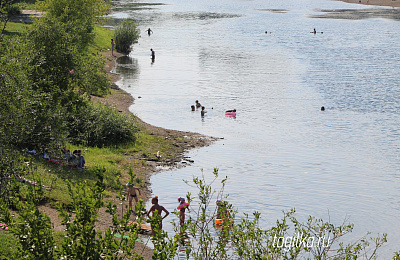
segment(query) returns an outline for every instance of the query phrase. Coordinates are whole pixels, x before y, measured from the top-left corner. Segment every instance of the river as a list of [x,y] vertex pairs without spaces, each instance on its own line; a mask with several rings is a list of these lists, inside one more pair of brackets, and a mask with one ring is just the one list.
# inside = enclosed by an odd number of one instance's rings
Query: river
[[[184,1],[180,0],[138,1],[120,0],[121,7],[115,10],[114,19],[129,18],[137,22],[141,31],[141,37],[129,57],[120,63],[115,70],[124,76],[118,84],[136,99],[131,111],[148,123],[170,129],[189,131],[222,138],[211,146],[193,150],[188,153],[194,163],[187,167],[162,172],[151,178],[153,194],[159,196],[161,204],[171,211],[177,206],[177,197],[196,191],[182,182],[200,174],[202,169],[207,179],[211,179],[212,169],[217,167],[221,176],[229,176],[224,193],[229,195],[228,200],[241,212],[261,211],[263,227],[271,227],[282,214],[282,210],[296,209],[298,218],[304,221],[309,214],[339,224],[346,218],[356,226],[349,238],[353,242],[370,230],[373,235],[388,233],[388,242],[381,251],[380,258],[387,259],[399,248],[400,227],[400,185],[397,181],[400,176],[400,43],[400,9],[350,4],[337,1],[317,0],[256,0]],[[207,114],[202,118],[199,111],[189,110],[196,100],[206,107]],[[228,109],[237,109],[237,118],[226,117],[223,112]],[[150,58],[150,48],[154,49],[156,56],[154,63]],[[145,31],[148,27],[154,32],[150,37]],[[172,226],[166,223],[165,229],[171,232]],[[311,33],[315,27],[317,34]]]

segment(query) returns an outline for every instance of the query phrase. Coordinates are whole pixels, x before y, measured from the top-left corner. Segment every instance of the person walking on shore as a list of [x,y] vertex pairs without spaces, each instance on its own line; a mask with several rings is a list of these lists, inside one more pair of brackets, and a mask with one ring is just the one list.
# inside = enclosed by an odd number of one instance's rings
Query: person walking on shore
[[111,39],[111,46],[112,52],[112,56],[114,56],[113,52],[115,48],[115,43],[113,39]]
[[151,58],[154,63],[155,57],[155,51],[152,49],[150,49],[151,53]]
[[149,37],[153,32],[150,28],[149,28],[145,31],[147,31]]
[[136,191],[141,195],[140,189],[137,187],[133,186],[133,183],[129,183],[128,181],[127,186],[127,198],[129,202],[129,211],[130,209],[133,213],[134,211],[132,205],[132,204],[133,198],[137,204],[138,200],[138,196],[136,192]]

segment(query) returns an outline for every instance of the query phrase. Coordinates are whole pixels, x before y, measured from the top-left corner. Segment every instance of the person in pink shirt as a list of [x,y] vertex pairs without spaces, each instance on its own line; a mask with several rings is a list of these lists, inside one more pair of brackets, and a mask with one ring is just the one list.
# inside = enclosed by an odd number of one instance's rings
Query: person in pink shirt
[[178,205],[177,209],[180,210],[180,225],[182,226],[184,225],[185,217],[185,211],[187,208],[188,212],[190,212],[189,207],[190,204],[186,202],[185,203],[185,198],[181,197],[178,198],[179,206]]

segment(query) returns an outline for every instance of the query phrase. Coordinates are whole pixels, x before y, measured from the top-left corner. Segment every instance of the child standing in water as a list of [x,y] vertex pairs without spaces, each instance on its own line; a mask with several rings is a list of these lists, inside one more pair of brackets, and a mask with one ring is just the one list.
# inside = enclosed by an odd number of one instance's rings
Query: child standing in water
[[208,111],[205,111],[205,107],[203,105],[201,108],[201,117],[204,117],[206,112]]
[[185,203],[185,198],[181,197],[178,198],[179,206],[178,205],[177,209],[180,210],[180,225],[182,226],[184,225],[185,217],[185,211],[187,208],[188,212],[190,212],[189,207],[190,204],[186,202]]

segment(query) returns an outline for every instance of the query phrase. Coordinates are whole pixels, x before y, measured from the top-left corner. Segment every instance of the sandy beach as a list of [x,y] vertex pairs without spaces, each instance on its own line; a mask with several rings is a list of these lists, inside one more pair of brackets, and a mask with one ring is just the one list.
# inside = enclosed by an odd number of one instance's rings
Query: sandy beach
[[400,7],[400,0],[339,0],[341,1],[349,3],[354,3],[358,4],[371,5],[383,6],[396,7]]

